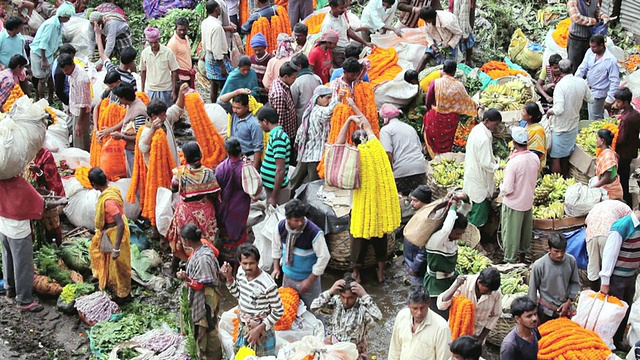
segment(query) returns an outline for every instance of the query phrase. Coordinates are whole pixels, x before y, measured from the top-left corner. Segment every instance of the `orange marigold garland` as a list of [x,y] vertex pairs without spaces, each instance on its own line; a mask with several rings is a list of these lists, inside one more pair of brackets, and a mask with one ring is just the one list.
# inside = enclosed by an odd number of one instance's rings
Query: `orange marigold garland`
[[99,107],[98,128],[94,129],[90,149],[90,164],[95,167],[100,166],[101,149],[102,145],[98,139],[97,132],[106,128],[115,126],[123,119],[126,113],[126,108],[123,106],[112,102],[111,103],[107,97],[100,102]]
[[[240,321],[238,317],[237,316],[233,318],[232,321],[234,327],[232,335],[233,340],[234,344],[237,340],[239,332]],[[234,314],[238,315],[238,310],[237,308],[234,310]]]
[[[623,307],[626,305],[617,298],[617,297],[609,295],[610,296],[606,296],[607,301],[607,302],[618,306]],[[604,301],[605,300],[605,296],[603,293],[597,292],[599,293],[593,293],[588,297],[595,298],[596,294],[598,295],[598,300],[600,300]]]
[[607,346],[597,333],[583,328],[578,324],[567,318],[561,318],[548,321],[538,328],[542,338],[538,342],[538,360],[548,360],[565,359],[569,360],[596,359],[605,359],[612,353]]
[[529,75],[525,72],[520,70],[511,69],[506,63],[497,61],[489,61],[480,68],[480,71],[483,71],[493,79],[495,79],[507,76],[512,76],[521,75],[525,76]]
[[21,88],[19,84],[15,84],[9,96],[5,102],[2,109],[4,113],[8,113],[11,109],[16,100],[20,98],[25,95]]
[[269,33],[265,35],[267,39],[268,47],[268,51],[272,53],[277,49],[277,38],[280,33],[281,29],[282,23],[279,15],[275,15],[270,18],[270,29]]
[[275,49],[276,43],[270,43],[271,26],[269,22],[266,17],[261,17],[252,24],[251,33],[246,37],[245,53],[247,56],[251,56],[255,54],[252,47],[250,45],[251,38],[258,33],[262,33],[267,40],[268,44],[267,51],[271,52]]
[[144,92],[136,92],[136,97],[140,99],[145,105],[148,105],[150,101],[150,99],[148,95]]
[[[618,137],[619,129],[617,125],[613,123],[606,123],[603,127],[603,129],[606,129],[612,132],[614,136],[613,141],[612,139],[611,149],[615,151]],[[602,149],[598,148],[596,148],[596,157],[599,156],[602,151]]]
[[386,49],[378,47],[376,47],[369,56],[365,57],[370,60],[371,68],[367,71],[372,84],[376,85],[382,82],[393,80],[403,69],[397,64],[398,60],[398,55],[396,50],[391,47]]
[[289,35],[293,34],[292,33],[292,28],[289,17],[288,12],[286,7],[280,6],[276,9],[276,13],[280,18],[282,22],[282,28],[280,32],[282,32],[286,33]]
[[277,331],[289,330],[291,327],[297,316],[297,312],[300,298],[298,292],[291,288],[283,287],[278,290],[284,307],[284,314],[273,327]]
[[288,0],[274,0],[274,4],[279,6],[280,7],[284,7],[282,8],[288,9]]
[[449,326],[451,330],[452,340],[454,340],[463,335],[474,335],[475,319],[475,306],[472,301],[467,298],[464,295],[460,294],[453,298],[449,314]]
[[[377,138],[379,138],[380,127],[379,123],[378,114],[373,87],[370,82],[359,81],[354,87],[354,98],[356,105],[362,112],[368,120]],[[349,133],[349,139],[354,131],[358,129],[356,124],[352,124]]]
[[79,167],[75,170],[74,177],[79,181],[82,186],[88,189],[92,189],[93,188],[88,178],[88,174],[91,169],[91,168],[86,166],[83,166]]
[[226,158],[226,152],[224,146],[224,141],[222,137],[218,132],[205,111],[203,100],[197,92],[193,92],[185,96],[185,107],[189,116],[194,135],[202,151],[202,164],[210,168],[214,168]]
[[[156,197],[157,190],[161,187],[170,188],[172,177],[172,170],[175,166],[167,140],[166,133],[161,129],[156,130],[152,139],[149,163],[147,170],[147,175],[145,181],[145,190],[140,197],[141,199],[142,216],[148,218],[155,227],[156,222],[155,219]],[[144,202],[142,202],[143,194],[144,196]]]
[[308,29],[308,34],[310,35],[319,33],[321,29],[322,24],[324,20],[326,13],[319,13],[309,16],[304,22],[304,24],[307,25]]
[[242,24],[246,23],[249,17],[249,13],[248,0],[240,0],[239,5],[239,16],[240,20],[239,23]]

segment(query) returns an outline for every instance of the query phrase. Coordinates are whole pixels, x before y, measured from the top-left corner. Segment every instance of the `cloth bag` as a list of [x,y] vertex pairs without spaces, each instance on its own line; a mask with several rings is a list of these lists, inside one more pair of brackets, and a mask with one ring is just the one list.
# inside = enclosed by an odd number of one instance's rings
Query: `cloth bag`
[[572,217],[577,217],[586,216],[595,205],[609,198],[605,189],[599,188],[595,188],[579,183],[568,187],[566,191],[564,209],[566,215]]
[[359,152],[357,148],[344,144],[326,144],[325,161],[325,184],[331,186],[346,190],[356,189],[360,187],[359,168]]
[[431,235],[441,228],[446,216],[446,208],[448,204],[448,198],[446,197],[437,200],[425,206],[416,212],[413,217],[405,227],[403,233],[406,240],[419,247],[424,247]]
[[610,349],[614,350],[613,339],[618,327],[623,319],[629,306],[624,301],[620,300],[623,305],[621,306],[607,301],[609,297],[608,295],[602,299],[598,296],[602,293],[596,293],[591,290],[585,290],[580,293],[576,315],[572,319],[585,329],[594,331],[600,336]]
[[246,157],[242,166],[242,185],[243,191],[247,194],[253,199],[260,195],[263,189],[263,185],[261,177],[259,173],[250,161]]

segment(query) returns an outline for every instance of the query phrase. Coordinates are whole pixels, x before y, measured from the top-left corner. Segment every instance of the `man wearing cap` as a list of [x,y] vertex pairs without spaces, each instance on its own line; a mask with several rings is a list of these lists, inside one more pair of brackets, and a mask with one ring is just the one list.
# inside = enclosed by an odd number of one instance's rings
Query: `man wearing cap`
[[[528,150],[528,131],[521,127],[513,127],[511,131],[514,149],[505,168],[503,182],[500,187],[503,198],[501,214],[502,236],[504,247],[504,262],[513,262],[517,260],[522,263],[526,254],[530,251],[532,228],[532,208],[534,200],[534,193],[540,165],[539,157],[534,153]],[[519,253],[519,259],[515,256]]]
[[411,192],[410,197],[411,205],[415,212],[403,230],[404,238],[404,245],[403,249],[405,266],[405,270],[409,278],[404,282],[408,285],[421,285],[426,271],[426,252],[424,247],[420,247],[414,244],[407,239],[407,234],[410,238],[413,236],[420,237],[420,230],[429,212],[425,205],[430,203],[432,199],[432,189],[426,185],[420,185]]
[[178,77],[178,71],[180,67],[174,54],[170,49],[159,42],[160,38],[160,32],[157,28],[149,27],[144,30],[145,35],[148,45],[142,52],[140,66],[142,86],[142,91],[149,95],[150,100],[158,99],[163,101],[169,108],[177,98],[176,85]]
[[129,26],[124,16],[116,12],[111,12],[103,13],[96,11],[94,11],[90,14],[89,19],[93,26],[97,34],[101,34],[100,39],[104,38],[105,47],[104,48],[104,53],[108,58],[115,57],[119,57],[122,50],[132,46],[133,42],[132,34]]
[[49,93],[48,100],[50,104],[53,103],[53,82],[51,76],[51,65],[54,60],[54,56],[62,42],[62,25],[68,21],[71,16],[75,15],[75,9],[73,5],[65,1],[58,9],[55,17],[49,18],[40,26],[30,46],[30,60],[34,83],[36,90],[36,100],[44,97],[44,92],[45,82],[49,81]]

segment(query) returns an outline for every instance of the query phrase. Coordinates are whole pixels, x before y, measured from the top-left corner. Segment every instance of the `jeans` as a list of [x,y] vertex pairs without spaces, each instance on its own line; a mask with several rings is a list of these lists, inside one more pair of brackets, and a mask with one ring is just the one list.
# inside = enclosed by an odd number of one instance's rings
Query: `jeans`
[[302,281],[295,280],[288,277],[289,276],[283,275],[283,287],[291,287],[299,293],[300,298],[304,303],[306,305],[307,309],[311,309],[311,304],[315,299],[319,297],[322,291],[321,282],[321,278],[319,275],[315,280],[311,289],[304,293],[301,293],[299,289]]
[[13,289],[16,293],[16,299],[20,305],[28,305],[33,302],[33,298],[32,294],[34,274],[33,270],[34,266],[33,261],[33,244],[31,234],[24,238],[20,239],[11,239],[0,232],[0,240],[2,243],[2,256],[3,270],[5,282],[5,289],[8,291]]
[[588,106],[589,120],[593,121],[596,120],[600,120],[604,119],[604,107],[606,98],[596,98],[593,104],[588,104]]

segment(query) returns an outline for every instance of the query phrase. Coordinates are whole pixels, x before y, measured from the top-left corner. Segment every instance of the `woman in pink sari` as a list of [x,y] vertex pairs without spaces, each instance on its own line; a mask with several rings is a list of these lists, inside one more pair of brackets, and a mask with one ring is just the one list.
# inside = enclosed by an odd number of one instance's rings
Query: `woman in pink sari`
[[615,135],[609,130],[605,129],[600,129],[597,134],[597,145],[600,152],[597,156],[596,161],[596,175],[598,180],[592,187],[601,187],[606,190],[610,199],[622,199],[623,195],[623,192],[618,173],[618,157],[615,151],[611,149],[611,146]]
[[426,101],[427,112],[424,117],[423,127],[425,140],[429,154],[432,158],[438,154],[449,152],[452,150],[455,135],[459,121],[459,115],[477,116],[477,105],[467,93],[463,84],[458,80],[454,78],[457,67],[455,61],[447,60],[443,66],[441,77],[432,82],[428,91]]

